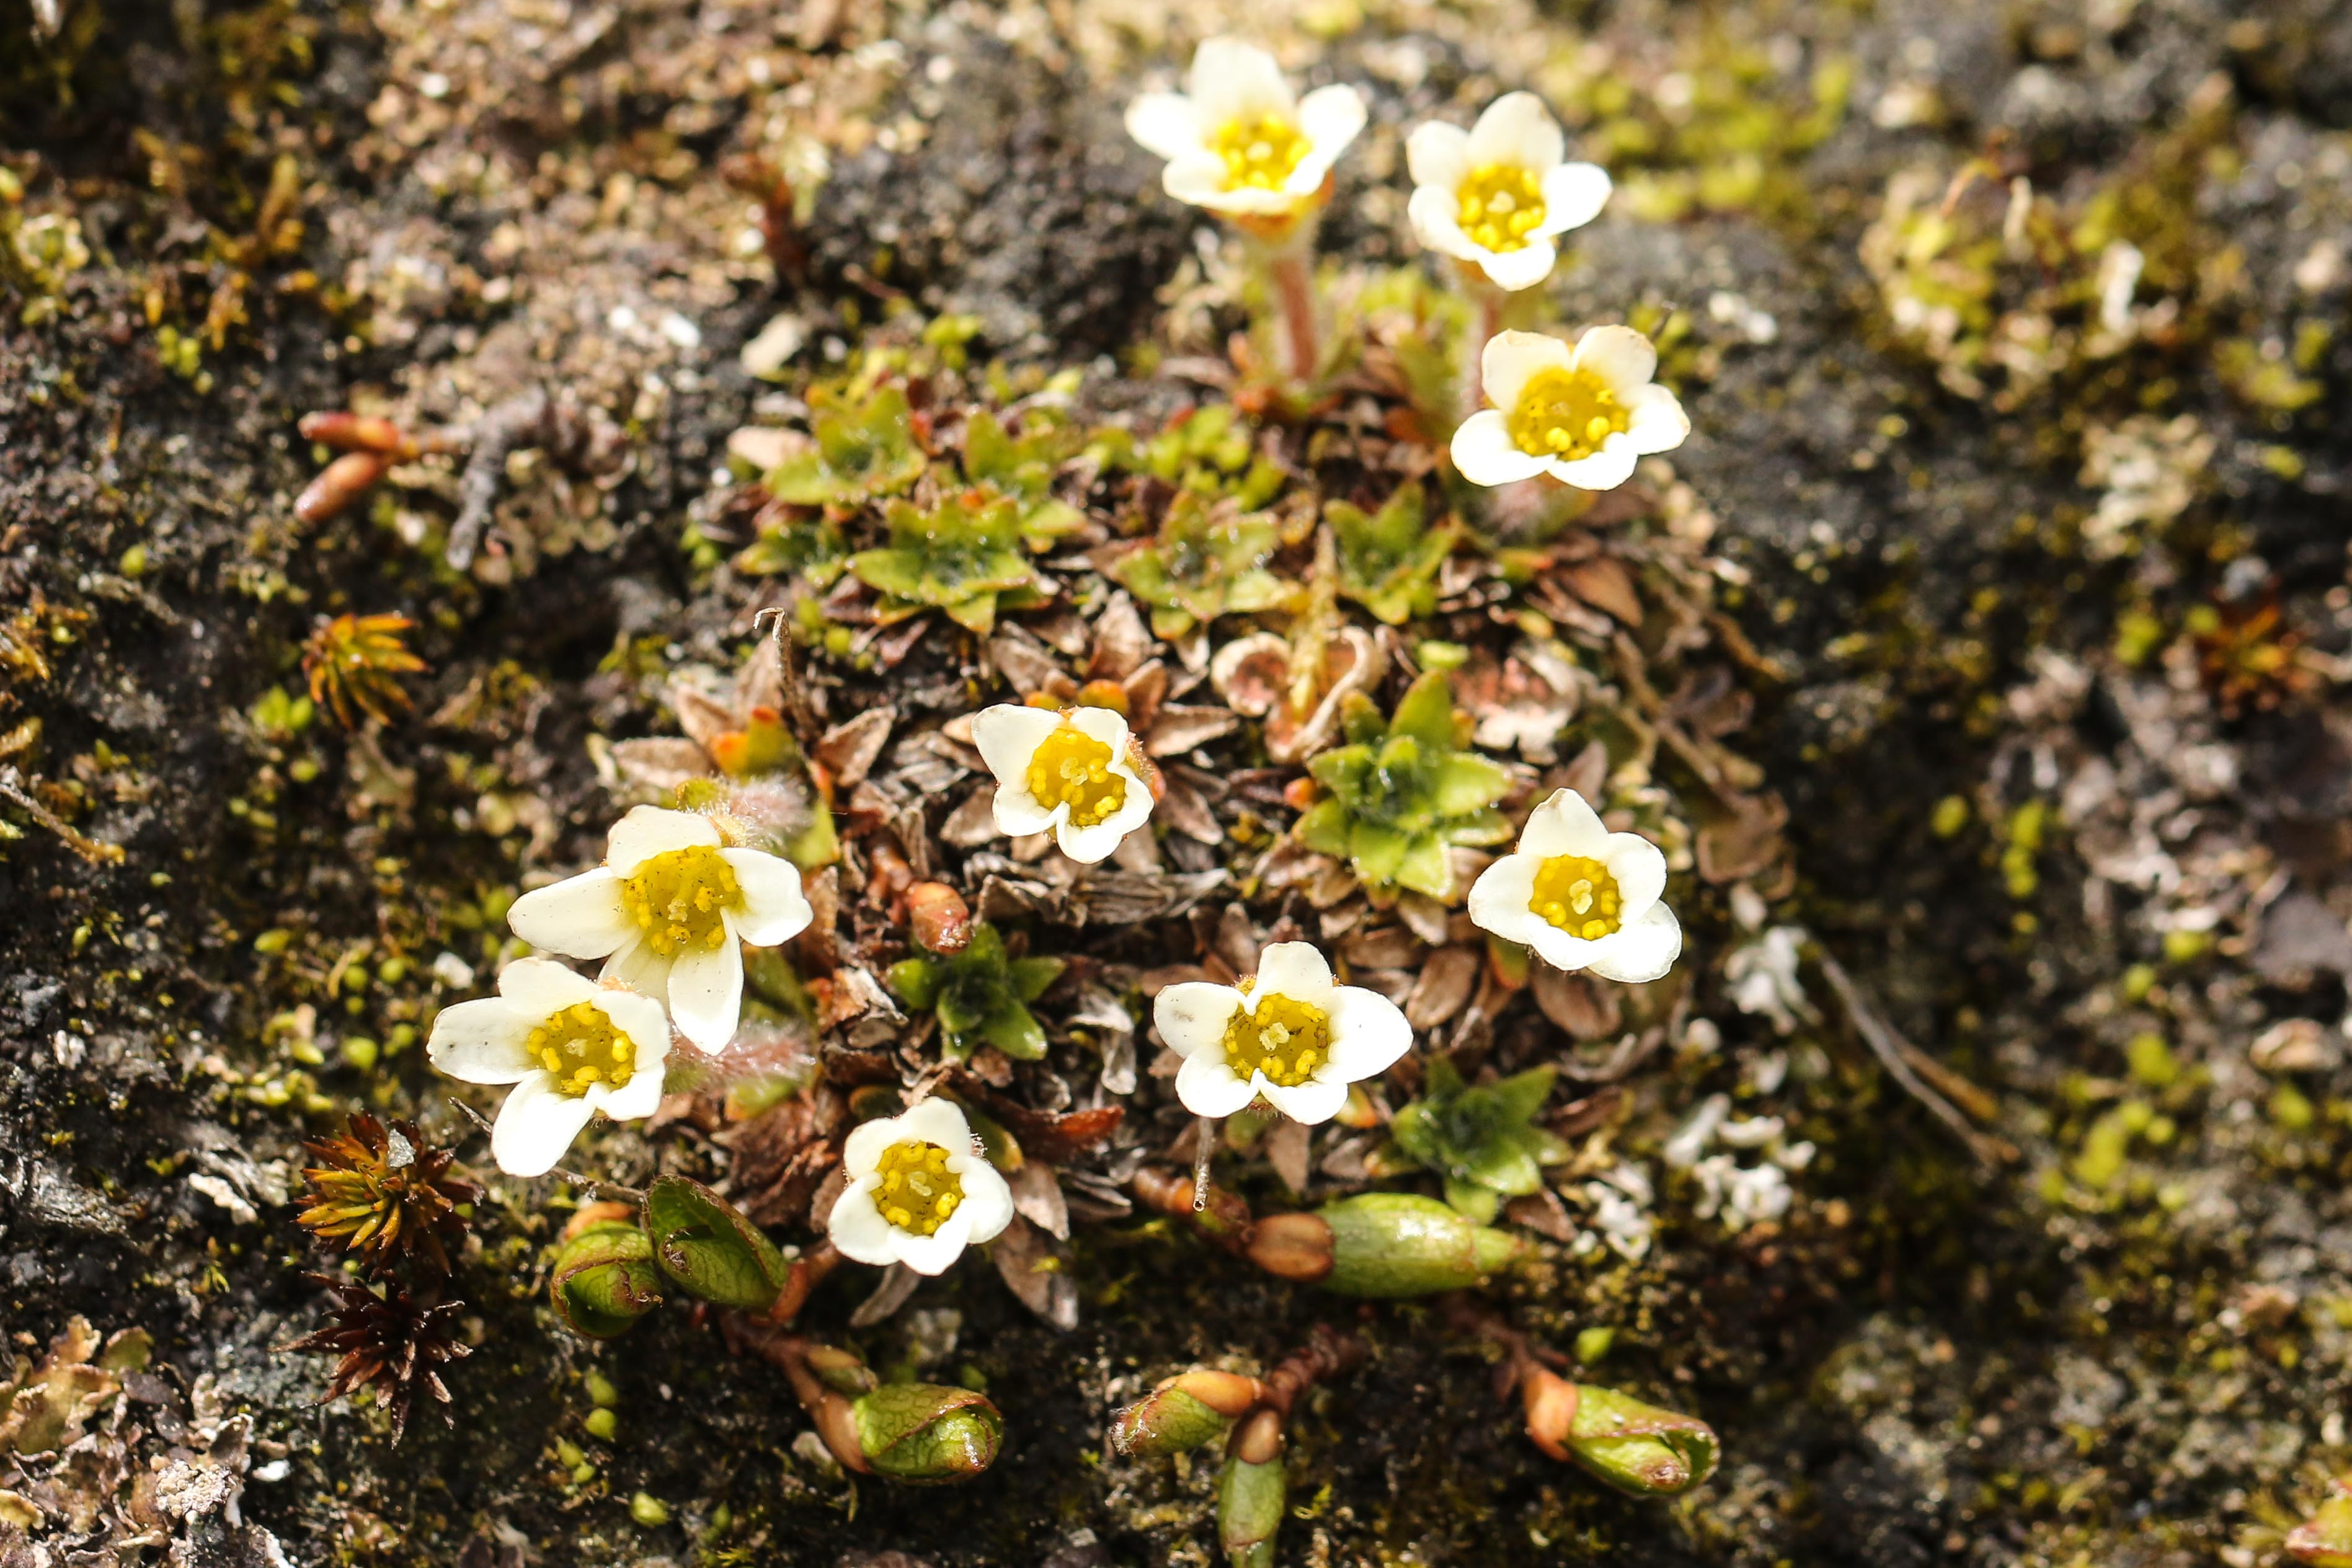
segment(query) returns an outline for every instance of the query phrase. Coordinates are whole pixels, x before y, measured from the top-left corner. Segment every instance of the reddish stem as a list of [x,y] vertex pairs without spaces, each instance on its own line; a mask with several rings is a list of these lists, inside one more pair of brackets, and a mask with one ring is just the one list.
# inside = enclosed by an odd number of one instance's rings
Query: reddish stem
[[1310,382],[1319,363],[1318,329],[1311,272],[1311,253],[1308,246],[1298,244],[1285,247],[1274,256],[1269,271],[1282,317],[1292,377],[1303,383]]

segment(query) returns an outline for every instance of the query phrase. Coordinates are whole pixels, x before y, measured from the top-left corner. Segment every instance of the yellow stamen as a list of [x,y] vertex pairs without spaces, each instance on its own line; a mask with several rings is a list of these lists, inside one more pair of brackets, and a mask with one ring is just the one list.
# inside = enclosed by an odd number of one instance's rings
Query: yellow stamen
[[1533,172],[1518,165],[1490,163],[1475,168],[1459,187],[1457,219],[1462,230],[1475,244],[1491,252],[1503,253],[1517,250],[1530,244],[1535,231],[1542,223],[1546,210],[1538,180]]
[[1562,855],[1546,858],[1536,873],[1530,909],[1559,930],[1588,940],[1596,940],[1621,929],[1622,895],[1616,881],[1602,862],[1586,856]]
[[1610,434],[1627,431],[1631,414],[1600,377],[1588,370],[1548,367],[1530,375],[1507,419],[1513,442],[1522,452],[1572,461],[1591,455],[1602,447]]
[[526,1043],[527,1053],[555,1077],[559,1091],[577,1098],[600,1082],[616,1089],[626,1086],[635,1074],[635,1043],[614,1025],[603,1009],[584,1000],[549,1017],[530,1033]]
[[1272,1083],[1289,1088],[1308,1081],[1318,1064],[1329,1058],[1329,1016],[1319,1009],[1279,993],[1260,997],[1255,1009],[1238,1009],[1227,1024],[1222,1044],[1229,1066],[1237,1076],[1246,1080],[1254,1071],[1262,1072]]
[[1268,114],[1231,120],[1210,139],[1210,145],[1225,164],[1227,190],[1249,188],[1274,191],[1282,189],[1309,147],[1308,140],[1294,125],[1277,116]]
[[924,1141],[911,1140],[891,1145],[882,1153],[876,1166],[883,1178],[875,1192],[875,1200],[885,1219],[897,1228],[925,1236],[934,1235],[965,1198],[959,1176],[948,1170],[949,1150]]
[[661,957],[672,957],[691,947],[716,950],[727,940],[723,913],[742,906],[742,893],[732,868],[718,849],[703,844],[654,855],[621,883],[623,907],[644,933],[647,945]]
[[1067,803],[1071,826],[1097,826],[1115,814],[1124,803],[1128,781],[1112,770],[1114,757],[1111,747],[1066,721],[1045,739],[1027,765],[1024,783],[1042,807],[1047,810]]

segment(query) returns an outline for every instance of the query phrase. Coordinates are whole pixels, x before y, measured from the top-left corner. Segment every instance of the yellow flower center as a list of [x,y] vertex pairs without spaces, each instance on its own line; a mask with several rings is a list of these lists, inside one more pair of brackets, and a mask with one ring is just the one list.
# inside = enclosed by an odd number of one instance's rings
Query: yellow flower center
[[687,951],[719,949],[727,938],[722,913],[740,906],[743,896],[732,868],[716,847],[698,845],[654,855],[622,883],[623,904],[656,954],[667,958]]
[[1210,146],[1224,162],[1227,189],[1281,190],[1308,149],[1309,142],[1295,125],[1278,116],[1268,114],[1231,120],[1211,138]]
[[1292,1087],[1307,1081],[1330,1054],[1330,1025],[1328,1014],[1316,1007],[1277,993],[1260,998],[1255,1007],[1237,1009],[1225,1029],[1222,1045],[1229,1065],[1236,1076],[1246,1079],[1256,1071],[1279,1086]]
[[1128,782],[1111,769],[1115,756],[1110,747],[1066,722],[1045,737],[1029,762],[1024,780],[1030,792],[1046,810],[1066,803],[1069,808],[1068,821],[1075,827],[1090,827],[1105,821],[1123,806]]
[[1534,172],[1516,164],[1488,163],[1474,169],[1461,185],[1458,194],[1458,224],[1475,244],[1495,253],[1513,251],[1526,246],[1546,214],[1538,180]]
[[1601,861],[1581,856],[1563,855],[1546,858],[1536,873],[1530,904],[1532,911],[1569,935],[1589,940],[1599,940],[1621,928],[1622,894],[1617,883]]
[[560,1092],[574,1097],[585,1094],[592,1086],[602,1083],[616,1089],[625,1086],[634,1077],[635,1047],[632,1040],[614,1026],[603,1009],[584,1000],[547,1018],[528,1038],[527,1047],[530,1056],[555,1077]]
[[965,1197],[959,1176],[947,1169],[950,1150],[919,1139],[893,1145],[882,1153],[877,1167],[882,1178],[873,1196],[881,1216],[896,1228],[925,1236],[932,1235],[950,1218]]
[[1572,461],[1590,456],[1601,449],[1610,434],[1628,430],[1630,414],[1601,378],[1589,370],[1548,367],[1530,375],[1507,419],[1510,434],[1520,451]]

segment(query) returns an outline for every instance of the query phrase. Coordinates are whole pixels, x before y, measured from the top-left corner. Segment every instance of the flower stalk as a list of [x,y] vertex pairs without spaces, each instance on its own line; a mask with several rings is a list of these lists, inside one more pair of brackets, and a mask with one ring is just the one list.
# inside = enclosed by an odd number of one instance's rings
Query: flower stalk
[[1244,1200],[1213,1184],[1200,1210],[1193,1208],[1194,1184],[1189,1175],[1145,1166],[1131,1184],[1138,1197],[1153,1208],[1192,1224],[1206,1238],[1276,1276],[1345,1296],[1368,1299],[1405,1299],[1482,1285],[1521,1256],[1525,1244],[1508,1232],[1474,1223],[1444,1203],[1411,1194],[1366,1193],[1307,1211],[1253,1218]]
[[916,1484],[943,1484],[967,1480],[989,1469],[1002,1446],[1003,1416],[984,1395],[950,1385],[884,1384],[856,1354],[737,1318],[729,1322],[730,1341],[782,1369],[825,1447],[847,1470]]

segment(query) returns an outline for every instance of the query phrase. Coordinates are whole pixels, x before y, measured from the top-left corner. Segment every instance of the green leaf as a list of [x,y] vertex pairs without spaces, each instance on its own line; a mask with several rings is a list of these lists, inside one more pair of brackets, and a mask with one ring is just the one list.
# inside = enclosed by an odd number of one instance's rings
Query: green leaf
[[940,1482],[963,1480],[986,1469],[997,1455],[1002,1437],[1002,1416],[983,1395],[948,1385],[903,1384],[882,1385],[855,1401],[852,1416],[860,1448],[877,1473],[906,1482]]
[[1510,791],[1511,779],[1500,765],[1475,754],[1457,752],[1448,756],[1439,767],[1434,789],[1435,810],[1448,817],[1465,815],[1490,806]]
[[1350,842],[1348,814],[1343,804],[1337,799],[1327,799],[1318,802],[1300,817],[1294,831],[1299,841],[1317,852],[1338,857],[1348,856]]
[[892,964],[887,974],[887,983],[892,991],[910,1007],[919,1010],[929,1010],[937,1005],[941,981],[941,966],[934,960],[916,957]]
[[977,634],[984,636],[992,632],[997,608],[997,595],[992,591],[982,591],[939,606],[950,619]]
[[1420,676],[1402,696],[1388,727],[1391,736],[1410,736],[1433,751],[1450,752],[1454,745],[1454,705],[1445,675],[1433,672]]
[[1051,956],[1034,956],[1013,960],[1008,965],[1016,992],[1024,1002],[1034,1000],[1049,988],[1066,968],[1066,959]]
[[664,1300],[659,1291],[662,1276],[654,1260],[652,1245],[641,1227],[618,1221],[608,1221],[588,1227],[560,1248],[550,1279],[551,1301],[557,1314],[572,1331],[592,1340],[616,1337]]
[[1033,1014],[1019,1003],[1009,1000],[987,1019],[981,1030],[984,1037],[1006,1056],[1017,1060],[1038,1060],[1046,1053],[1047,1040],[1042,1027]]
[[1408,836],[1392,829],[1360,820],[1353,823],[1347,846],[1358,875],[1367,881],[1384,883],[1397,880],[1415,843]]
[[1492,1186],[1464,1181],[1449,1176],[1444,1180],[1445,1201],[1459,1213],[1475,1224],[1486,1225],[1492,1222],[1500,1207],[1501,1194]]
[[911,600],[919,598],[923,586],[923,559],[913,550],[896,549],[875,549],[856,553],[849,559],[849,570],[863,582],[881,591]]
[[663,1272],[689,1293],[719,1305],[748,1311],[764,1310],[774,1302],[789,1277],[789,1265],[772,1243],[739,1211],[705,1186],[674,1174],[657,1177],[646,1193],[643,1226]]
[[1547,1102],[1556,1082],[1557,1069],[1549,1065],[1543,1065],[1500,1080],[1486,1088],[1486,1092],[1491,1096],[1500,1117],[1508,1123],[1525,1124],[1540,1113]]
[[1392,879],[1400,885],[1443,901],[1451,899],[1454,890],[1446,843],[1441,836],[1431,832],[1412,840],[1401,865],[1397,869]]

